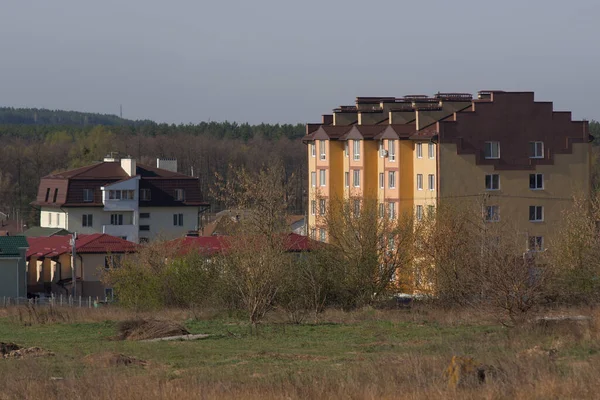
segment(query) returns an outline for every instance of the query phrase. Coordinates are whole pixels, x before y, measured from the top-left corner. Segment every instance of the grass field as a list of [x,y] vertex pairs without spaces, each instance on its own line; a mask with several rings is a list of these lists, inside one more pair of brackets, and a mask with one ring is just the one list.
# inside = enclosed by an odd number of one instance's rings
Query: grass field
[[[0,309],[0,342],[16,342],[22,346],[38,346],[54,352],[56,356],[25,359],[0,359],[0,398],[127,399],[190,398],[538,398],[597,398],[600,391],[600,344],[597,327],[544,331],[537,329],[507,329],[496,323],[491,315],[418,307],[411,310],[363,310],[351,313],[328,311],[322,317],[319,324],[287,325],[283,316],[276,313],[256,332],[251,331],[246,320],[225,314],[190,319],[191,315],[183,311],[166,311],[154,316],[180,321],[193,333],[209,333],[212,337],[196,341],[146,343],[114,340],[118,321],[136,317],[132,313],[118,309],[86,310],[66,309],[57,311],[60,322],[39,323],[22,309]],[[449,388],[443,372],[454,355],[470,356],[498,371],[483,384],[478,383],[455,389]],[[147,361],[147,366],[103,366],[85,361],[87,356],[106,352],[120,353]],[[568,310],[577,313],[595,314],[595,310]]]

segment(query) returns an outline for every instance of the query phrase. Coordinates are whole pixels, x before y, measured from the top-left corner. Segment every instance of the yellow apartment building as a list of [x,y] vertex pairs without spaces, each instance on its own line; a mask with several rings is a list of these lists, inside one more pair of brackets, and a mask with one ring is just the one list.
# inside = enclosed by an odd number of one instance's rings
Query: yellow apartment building
[[570,112],[554,112],[552,103],[535,101],[533,92],[480,91],[476,97],[462,93],[439,93],[433,96],[413,95],[400,98],[386,97],[358,97],[354,106],[342,106],[333,110],[333,115],[324,115],[321,124],[308,124],[304,142],[308,144],[310,188],[309,195],[309,233],[315,238],[326,241],[327,234],[323,219],[329,200],[336,198],[377,198],[381,215],[394,219],[401,213],[411,212],[418,221],[445,199],[482,203],[483,219],[491,224],[499,221],[510,222],[523,236],[524,250],[541,251],[545,249],[562,211],[572,203],[573,195],[587,196],[590,192],[590,135],[587,121],[573,121]]

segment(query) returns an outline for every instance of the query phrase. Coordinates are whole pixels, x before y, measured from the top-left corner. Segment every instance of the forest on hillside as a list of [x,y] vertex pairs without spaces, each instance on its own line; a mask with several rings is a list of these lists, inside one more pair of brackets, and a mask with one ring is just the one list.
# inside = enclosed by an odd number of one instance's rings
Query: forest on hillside
[[[226,122],[206,122],[185,125],[159,124],[149,121],[132,121],[109,115],[47,110],[0,108],[0,211],[14,216],[18,213],[31,226],[38,223],[38,213],[29,203],[35,199],[40,178],[53,172],[84,166],[100,160],[110,152],[133,156],[142,164],[155,165],[157,157],[177,158],[180,172],[199,177],[204,198],[211,203],[213,211],[219,211],[224,207],[213,195],[215,173],[227,178],[230,168],[256,170],[266,163],[281,161],[285,169],[285,180],[290,188],[289,198],[293,199],[291,213],[303,214],[305,210],[307,182],[307,164],[305,146],[300,139],[306,130],[302,124],[265,124],[255,125]],[[593,182],[595,189],[600,186],[600,123],[593,120],[590,124],[590,131],[594,135]]]

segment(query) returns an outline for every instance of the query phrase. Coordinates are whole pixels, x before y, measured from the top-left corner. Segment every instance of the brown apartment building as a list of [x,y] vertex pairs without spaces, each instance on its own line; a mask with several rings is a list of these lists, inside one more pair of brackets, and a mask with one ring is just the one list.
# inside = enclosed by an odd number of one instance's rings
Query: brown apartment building
[[590,191],[590,139],[587,121],[573,121],[570,112],[554,111],[552,102],[535,101],[533,92],[480,91],[476,97],[462,93],[439,93],[433,96],[412,95],[400,98],[386,97],[358,97],[354,106],[344,106],[334,109],[332,115],[324,115],[321,123],[308,125],[304,141],[308,144],[309,192],[309,231],[314,238],[328,240],[323,218],[329,200],[343,198],[377,198],[381,215],[394,219],[400,213],[411,212],[418,220],[446,199],[473,199],[482,204],[483,219],[491,223],[499,221],[511,222],[523,236],[523,249],[543,250],[563,210],[572,203],[573,195],[588,196]]

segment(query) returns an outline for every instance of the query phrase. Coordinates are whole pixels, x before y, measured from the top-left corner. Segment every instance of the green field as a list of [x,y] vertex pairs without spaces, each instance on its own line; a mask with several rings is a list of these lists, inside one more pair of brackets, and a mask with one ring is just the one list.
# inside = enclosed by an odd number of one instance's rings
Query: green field
[[[370,309],[352,313],[328,311],[319,323],[287,324],[283,315],[274,315],[254,333],[245,320],[224,314],[205,319],[192,319],[184,312],[165,312],[157,317],[181,321],[191,333],[209,333],[210,338],[194,341],[160,342],[151,343],[115,340],[118,320],[135,317],[124,310],[59,310],[66,322],[38,323],[14,309],[0,310],[0,341],[40,347],[56,353],[53,357],[0,360],[0,398],[27,398],[42,395],[47,398],[270,398],[531,398],[546,396],[592,398],[598,388],[600,343],[594,327],[584,332],[543,332],[536,329],[507,329],[496,323],[490,315],[422,308],[417,310],[398,310],[382,311]],[[501,371],[485,383],[450,389],[443,373],[453,355],[470,356]],[[147,361],[147,366],[100,366],[86,360],[86,356],[106,352],[120,353]],[[549,348],[556,350],[554,358],[547,355]]]

